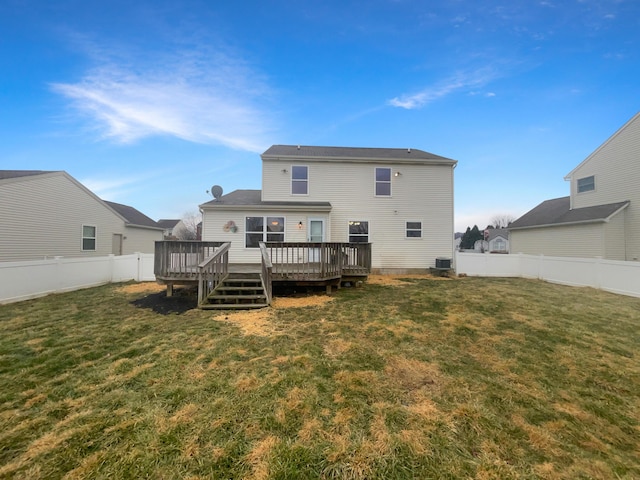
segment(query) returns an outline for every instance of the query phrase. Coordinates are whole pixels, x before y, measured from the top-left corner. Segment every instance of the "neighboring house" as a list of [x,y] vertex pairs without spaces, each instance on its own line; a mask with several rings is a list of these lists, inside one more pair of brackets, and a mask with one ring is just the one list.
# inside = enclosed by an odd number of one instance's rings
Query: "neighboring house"
[[456,250],[460,250],[460,245],[464,234],[461,232],[456,232],[454,235],[454,249]]
[[259,242],[356,242],[372,244],[372,271],[403,271],[434,267],[437,257],[453,257],[453,172],[456,161],[420,150],[407,149],[332,147],[274,145],[262,154],[262,190],[236,190],[199,206],[203,215],[202,240],[231,242],[230,263],[260,263]]
[[488,245],[488,252],[493,253],[509,253],[509,233],[508,229],[504,228],[496,228],[494,229],[488,229],[488,239],[487,237]]
[[601,257],[606,259],[636,261],[640,259],[640,113],[638,113],[564,178],[570,182],[570,196],[545,201],[509,225],[511,237],[511,252],[517,252],[555,256],[590,257]]
[[156,222],[164,231],[164,235],[165,239],[178,239],[183,228],[185,228],[183,220],[178,219],[161,219]]
[[0,238],[0,261],[12,261],[38,259],[56,256],[70,257],[101,256],[110,254],[153,253],[155,240],[162,240],[162,229],[152,220],[131,207],[102,200],[64,171],[0,170],[0,216],[3,226],[3,234]]

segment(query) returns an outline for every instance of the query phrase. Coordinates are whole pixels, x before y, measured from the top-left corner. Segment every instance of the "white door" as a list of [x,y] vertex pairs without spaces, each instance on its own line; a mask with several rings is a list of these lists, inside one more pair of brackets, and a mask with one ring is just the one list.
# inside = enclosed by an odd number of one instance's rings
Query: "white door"
[[[314,219],[310,218],[308,222],[308,230],[309,234],[308,239],[309,242],[324,242],[324,219]],[[309,262],[319,262],[321,254],[320,252],[320,248],[310,248],[309,255]]]
[[325,242],[325,237],[324,230],[325,232],[324,223],[324,219],[318,219],[310,218],[309,221],[308,230],[309,234],[308,239],[309,242]]

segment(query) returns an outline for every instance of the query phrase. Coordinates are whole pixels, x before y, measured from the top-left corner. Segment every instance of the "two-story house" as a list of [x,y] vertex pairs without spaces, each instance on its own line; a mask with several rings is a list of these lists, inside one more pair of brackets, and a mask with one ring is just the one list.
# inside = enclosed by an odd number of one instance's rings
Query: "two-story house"
[[601,257],[606,259],[636,261],[640,259],[640,113],[638,113],[591,154],[564,178],[570,182],[570,196],[545,201],[509,225],[511,240],[511,252],[517,252],[555,256],[588,257]]
[[420,271],[435,266],[436,257],[453,257],[453,172],[457,161],[415,149],[335,147],[274,145],[262,154],[262,190],[236,190],[199,206],[203,216],[202,240],[231,242],[230,259],[231,263],[260,263],[259,242],[350,242],[371,244],[373,272]]
[[163,239],[163,230],[157,223],[133,207],[102,200],[65,171],[0,170],[0,216],[3,226],[3,234],[0,238],[0,261],[12,261],[33,260],[56,256],[71,257],[84,257],[154,252],[155,242]]

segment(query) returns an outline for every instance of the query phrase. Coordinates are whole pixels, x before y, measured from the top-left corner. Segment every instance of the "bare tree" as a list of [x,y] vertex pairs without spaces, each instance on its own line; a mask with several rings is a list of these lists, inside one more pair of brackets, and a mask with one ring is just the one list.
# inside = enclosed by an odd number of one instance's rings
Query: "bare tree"
[[182,222],[182,226],[176,234],[179,240],[197,240],[198,234],[198,225],[201,221],[201,217],[199,214],[192,212],[188,212],[183,215]]
[[505,228],[511,223],[517,219],[514,216],[509,214],[500,214],[494,215],[491,219],[491,224],[495,229],[501,228]]

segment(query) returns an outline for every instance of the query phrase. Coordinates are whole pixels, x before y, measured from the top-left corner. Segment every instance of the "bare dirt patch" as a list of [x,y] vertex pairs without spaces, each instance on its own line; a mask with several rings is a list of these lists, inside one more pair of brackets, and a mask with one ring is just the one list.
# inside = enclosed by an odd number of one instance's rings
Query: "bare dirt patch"
[[150,293],[164,291],[166,287],[157,283],[153,282],[142,282],[140,283],[130,284],[120,287],[115,290],[119,293],[124,293],[128,294],[137,293]]

